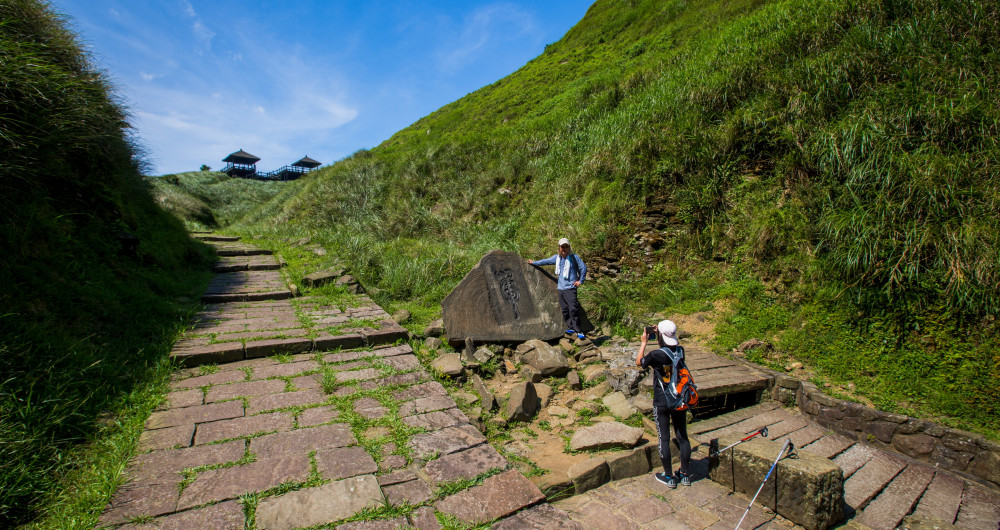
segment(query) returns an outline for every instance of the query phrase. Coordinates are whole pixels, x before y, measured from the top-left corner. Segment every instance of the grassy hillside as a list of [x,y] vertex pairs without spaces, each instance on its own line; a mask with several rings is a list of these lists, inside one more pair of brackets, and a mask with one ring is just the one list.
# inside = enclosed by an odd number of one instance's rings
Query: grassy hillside
[[277,195],[284,186],[285,182],[263,182],[231,177],[224,173],[209,171],[202,171],[167,175],[147,178],[147,182],[151,185],[156,202],[164,208],[186,222],[189,229],[196,230],[212,229],[231,224],[244,216],[249,210],[257,208]]
[[753,337],[773,346],[751,351],[750,358],[779,367],[792,360],[803,361],[818,381],[886,409],[922,415],[996,435],[1000,425],[1000,359],[997,328],[1000,225],[996,171],[998,158],[997,50],[1000,16],[994,3],[890,0],[597,1],[578,25],[519,71],[433,113],[369,151],[361,151],[294,184],[231,227],[234,232],[265,235],[277,245],[290,236],[308,235],[345,258],[384,304],[423,308],[427,316],[486,250],[500,248],[535,257],[551,254],[557,237],[568,236],[593,269],[621,270],[592,281],[581,294],[590,313],[623,329],[647,322],[653,312],[691,312],[710,308],[718,316],[715,347],[724,352]]
[[108,498],[168,375],[167,352],[208,279],[206,251],[189,239],[181,222],[156,207],[141,176],[141,153],[130,139],[128,118],[102,73],[96,71],[63,21],[38,0],[5,0],[0,3],[0,215],[0,286],[0,424],[0,528],[36,520],[39,526],[57,528],[92,527]]

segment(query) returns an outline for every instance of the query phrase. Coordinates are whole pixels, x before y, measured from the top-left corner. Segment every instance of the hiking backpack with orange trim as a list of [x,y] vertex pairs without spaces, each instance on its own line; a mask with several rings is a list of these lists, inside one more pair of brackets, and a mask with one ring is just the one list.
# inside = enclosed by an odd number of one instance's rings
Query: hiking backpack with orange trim
[[686,366],[683,346],[678,346],[672,347],[664,347],[659,349],[671,360],[670,375],[657,379],[667,400],[667,407],[676,410],[685,410],[698,404],[699,398],[697,392],[697,387],[689,370]]

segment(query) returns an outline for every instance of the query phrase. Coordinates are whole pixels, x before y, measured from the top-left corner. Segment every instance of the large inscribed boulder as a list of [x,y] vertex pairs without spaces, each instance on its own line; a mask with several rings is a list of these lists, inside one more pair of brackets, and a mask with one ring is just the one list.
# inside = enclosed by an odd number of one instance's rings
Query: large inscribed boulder
[[[495,250],[486,254],[442,302],[442,309],[445,332],[450,344],[460,344],[468,337],[477,342],[508,342],[532,339],[551,340],[562,336],[566,328],[559,304],[555,278],[542,269],[529,264],[516,253]],[[581,324],[585,331],[593,327],[581,314]]]

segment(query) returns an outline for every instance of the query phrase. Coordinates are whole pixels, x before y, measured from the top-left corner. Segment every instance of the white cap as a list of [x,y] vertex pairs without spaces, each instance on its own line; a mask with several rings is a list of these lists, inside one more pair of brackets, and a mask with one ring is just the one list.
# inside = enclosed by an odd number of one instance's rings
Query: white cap
[[568,238],[562,238],[558,241],[558,245],[561,246],[565,244],[566,245],[570,245],[570,240],[569,242]]
[[678,345],[677,335],[676,337],[677,328],[676,324],[669,320],[660,321],[657,327],[666,345],[673,346]]

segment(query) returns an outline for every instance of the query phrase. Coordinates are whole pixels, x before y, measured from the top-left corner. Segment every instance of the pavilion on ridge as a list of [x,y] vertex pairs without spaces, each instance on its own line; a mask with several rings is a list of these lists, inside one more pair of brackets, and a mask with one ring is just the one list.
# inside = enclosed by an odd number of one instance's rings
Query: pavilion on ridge
[[223,161],[228,164],[221,171],[231,176],[270,181],[287,181],[296,179],[320,166],[322,163],[306,156],[291,164],[269,172],[257,172],[256,165],[260,158],[246,152],[242,149],[227,156]]

